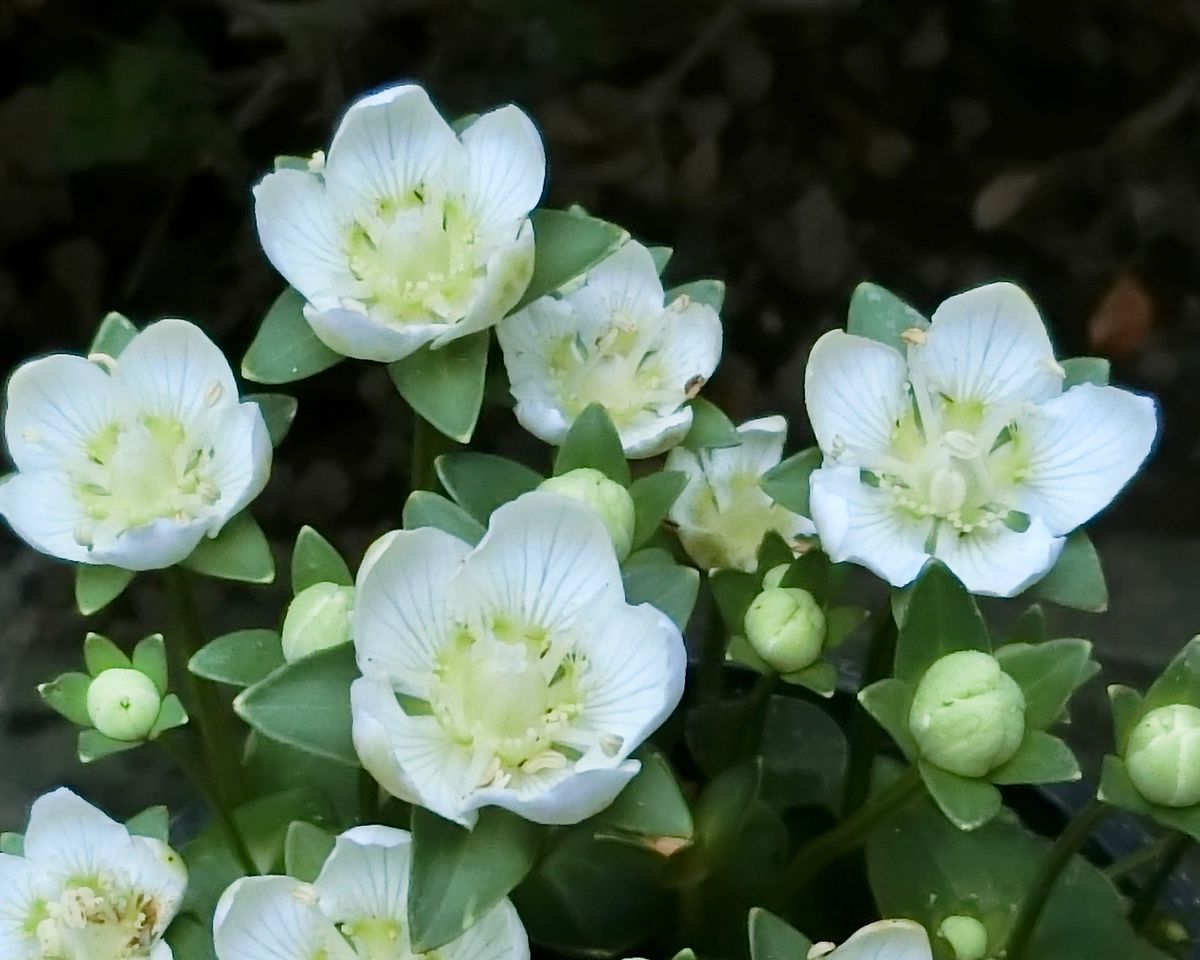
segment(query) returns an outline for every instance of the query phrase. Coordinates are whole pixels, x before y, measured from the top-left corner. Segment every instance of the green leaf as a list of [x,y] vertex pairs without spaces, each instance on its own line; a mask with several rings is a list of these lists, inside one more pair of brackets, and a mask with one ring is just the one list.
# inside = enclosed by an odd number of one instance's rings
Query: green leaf
[[71,672],[62,674],[54,680],[38,686],[38,691],[46,704],[73,724],[83,727],[91,727],[92,723],[87,708],[87,694],[92,678],[84,673]]
[[539,847],[539,829],[534,824],[500,807],[484,807],[475,826],[470,831],[419,806],[413,808],[412,827],[413,854],[408,896],[408,913],[414,952],[427,953],[457,938],[521,882],[533,867]]
[[174,694],[169,694],[163,698],[158,716],[152,728],[147,736],[147,740],[153,740],[165,732],[186,725],[189,719],[188,715],[179,698]]
[[153,634],[146,637],[136,645],[131,659],[133,668],[139,671],[152,680],[160,695],[166,695],[168,688],[168,665],[163,634]]
[[801,588],[811,593],[818,602],[824,605],[830,601],[835,585],[835,570],[827,555],[817,548],[811,548],[792,561],[780,582],[780,586]]
[[673,253],[673,248],[665,246],[652,246],[647,248],[655,264],[657,272],[661,276],[667,265]]
[[311,883],[315,881],[329,856],[333,851],[335,843],[334,837],[324,829],[306,821],[296,820],[289,825],[285,838],[284,849],[284,859],[285,869],[288,875],[304,882]]
[[75,579],[75,592],[76,606],[82,615],[89,616],[104,608],[123,593],[134,577],[134,572],[115,567],[85,564],[76,566]]
[[929,326],[929,321],[920,313],[901,299],[882,287],[870,282],[863,282],[856,287],[852,294],[848,310],[847,332],[854,335],[868,337],[904,352],[905,346],[899,337],[904,331],[915,327],[923,330]]
[[0,834],[0,854],[21,857],[24,855],[24,836],[18,833],[8,832],[4,832]]
[[476,520],[486,527],[492,512],[501,505],[537,488],[543,479],[538,473],[519,463],[494,455],[463,451],[446,454],[438,458],[435,465],[440,482],[454,500]]
[[1002,667],[1021,687],[1026,703],[1026,721],[1031,728],[1039,730],[1047,728],[1064,717],[1069,700],[1081,683],[1090,676],[1087,668],[1091,658],[1092,645],[1086,639],[1060,638],[1036,645],[1022,644],[1011,644],[999,649],[996,656]]
[[568,211],[540,209],[531,214],[535,238],[535,257],[532,278],[515,310],[559,289],[587,272],[630,238],[629,234],[618,226],[589,216],[577,210]]
[[482,405],[491,331],[485,330],[455,340],[437,349],[425,346],[409,356],[388,365],[388,373],[397,390],[414,411],[444,435],[460,443],[470,442]]
[[841,800],[841,787],[847,763],[847,745],[845,737],[837,723],[819,706],[794,697],[776,695],[769,698],[761,745],[763,761],[762,798],[776,808],[782,810],[801,805],[821,805],[831,808]]
[[1135,725],[1144,714],[1142,695],[1132,688],[1121,685],[1110,685],[1107,689],[1113,721],[1115,739],[1117,752],[1121,755],[1125,754],[1129,737]]
[[931,796],[948,819],[960,830],[969,831],[977,829],[991,821],[1001,809],[1002,801],[999,790],[989,782],[978,779],[963,777],[940,768],[922,759],[918,761],[918,767],[923,781]]
[[131,659],[112,641],[98,633],[87,633],[84,644],[84,659],[87,670],[94,677],[109,669],[127,669],[132,667]]
[[682,444],[686,448],[695,452],[715,448],[726,448],[740,445],[741,440],[734,425],[716,405],[702,397],[696,397],[690,403],[693,416],[693,422]]
[[173,960],[217,960],[214,948],[210,922],[203,922],[193,913],[180,913],[171,924],[164,936],[172,951]]
[[276,631],[267,629],[249,629],[226,634],[209,642],[191,658],[187,667],[191,673],[209,680],[244,688],[259,682],[284,664],[280,635]]
[[1189,641],[1171,661],[1161,675],[1151,686],[1147,692],[1143,706],[1145,712],[1173,704],[1186,704],[1200,708],[1200,635]]
[[684,489],[687,483],[687,475],[679,471],[663,471],[643,476],[633,481],[628,490],[634,503],[636,520],[632,544],[635,550],[648,542],[660,528],[661,523]]
[[1147,801],[1140,793],[1130,777],[1124,761],[1112,755],[1104,757],[1099,797],[1102,801],[1130,812],[1153,820],[1163,827],[1181,832],[1200,842],[1200,804],[1179,808],[1161,806]]
[[77,755],[80,762],[84,764],[89,764],[100,760],[108,756],[133,749],[142,745],[142,741],[119,741],[108,737],[93,729],[80,730],[77,741]]
[[328,582],[344,586],[354,586],[354,579],[346,563],[334,546],[312,527],[306,525],[299,531],[291,559],[291,586],[294,595],[317,583]]
[[320,757],[264,736],[252,729],[247,735],[243,763],[247,790],[251,796],[264,796],[293,788],[297,784],[304,784],[329,805],[335,825],[358,822],[361,805],[361,789],[364,785],[362,771],[339,762]]
[[669,617],[683,630],[694,608],[699,588],[699,572],[692,568],[677,564],[667,552],[655,549],[644,549],[630,556],[622,567],[622,576],[627,602],[632,605],[650,603]]
[[101,321],[87,352],[89,356],[95,354],[103,354],[116,359],[134,338],[138,331],[134,324],[122,314],[114,311],[108,313]]
[[257,403],[265,421],[272,445],[277,448],[287,435],[294,421],[298,407],[298,400],[291,395],[274,393],[259,393],[243,396],[244,401]]
[[348,644],[326,650],[279,668],[263,679],[240,693],[234,701],[234,709],[246,722],[266,736],[304,751],[352,766],[359,765],[351,734],[350,685],[359,675],[352,646]]
[[895,675],[903,680],[916,682],[934,662],[947,654],[962,650],[977,650],[990,652],[990,641],[985,624],[971,595],[957,578],[941,563],[934,561],[928,564],[914,587],[898,637]]
[[246,379],[263,384],[280,384],[307,378],[340,362],[343,358],[320,341],[303,315],[304,298],[290,287],[282,292],[269,309],[242,362],[241,372]]
[[486,531],[484,526],[461,507],[439,494],[421,490],[411,492],[403,510],[403,525],[405,529],[412,530],[427,527],[438,529],[475,546],[482,538]]
[[996,784],[1041,784],[1077,781],[1083,776],[1077,760],[1071,750],[1061,739],[1039,730],[1028,730],[1016,754],[1008,761],[989,775],[989,779]]
[[1049,639],[1044,610],[1040,604],[1033,604],[1023,613],[1017,619],[1008,632],[1005,643],[1010,644],[1040,644]]
[[1098,385],[1108,385],[1110,378],[1110,363],[1106,358],[1090,357],[1078,357],[1064,360],[1060,363],[1066,374],[1063,384],[1063,391],[1067,390],[1076,385],[1084,383],[1090,383]]
[[824,698],[831,698],[837,690],[838,674],[836,667],[830,662],[825,660],[819,660],[804,669],[781,675],[781,679],[788,684],[801,686]]
[[719,313],[723,305],[726,289],[725,283],[717,279],[702,279],[680,285],[668,291],[665,298],[667,303],[671,303],[683,296],[687,296],[692,301],[706,305]]
[[816,447],[796,453],[785,459],[762,475],[759,482],[761,487],[772,499],[789,511],[808,518],[811,514],[809,481],[812,473],[821,466],[823,457],[821,451]]
[[274,563],[269,544],[262,530],[249,512],[244,511],[230,520],[215,538],[205,538],[187,559],[183,561],[182,566],[195,572],[217,578],[253,583],[265,584],[273,581],[275,572]]
[[754,908],[749,912],[748,929],[750,956],[751,960],[805,960],[813,946],[811,941],[777,916],[761,908]]
[[125,822],[125,826],[131,835],[154,839],[164,843],[169,843],[169,833],[170,815],[167,806],[158,805],[147,808]]
[[1108,593],[1099,557],[1092,542],[1082,530],[1077,530],[1069,536],[1057,561],[1045,577],[1032,587],[1029,592],[1033,596],[1071,608],[1092,612],[1102,612],[1107,609]]
[[913,696],[913,689],[903,681],[895,678],[887,678],[860,690],[858,700],[871,717],[884,729],[910,761],[914,760],[919,752],[911,732],[909,718]]
[[680,838],[690,840],[693,834],[694,826],[688,802],[665,754],[651,744],[644,744],[633,755],[642,765],[640,770],[607,809],[597,816],[597,821],[604,826],[648,838]]
[[598,470],[614,481],[626,487],[630,486],[631,476],[619,436],[603,405],[592,403],[574,421],[557,453],[554,465],[554,476],[560,476],[577,468],[592,468]]
[[708,584],[727,631],[732,635],[743,635],[745,615],[750,605],[761,590],[761,581],[757,575],[739,570],[724,569],[714,571],[709,575]]
[[826,637],[824,649],[828,651],[837,647],[869,618],[869,612],[865,608],[850,606],[840,606],[831,608],[826,611]]
[[718,870],[737,853],[738,839],[753,810],[754,801],[758,799],[763,777],[763,764],[761,758],[737,766],[722,773],[706,786],[697,803],[695,815],[695,830],[697,841],[701,846],[705,863],[710,871]]

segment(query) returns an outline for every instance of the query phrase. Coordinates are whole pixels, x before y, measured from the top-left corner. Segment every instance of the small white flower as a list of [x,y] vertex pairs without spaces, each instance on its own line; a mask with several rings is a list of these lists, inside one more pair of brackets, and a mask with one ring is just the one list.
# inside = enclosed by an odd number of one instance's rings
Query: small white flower
[[171,950],[160,938],[180,908],[188,878],[181,856],[159,840],[129,835],[129,831],[65,788],[39,798],[33,805],[22,857],[0,854],[0,955],[7,960],[171,960]]
[[809,955],[811,960],[815,960],[819,957],[828,960],[932,960],[932,951],[927,933],[920,924],[907,920],[882,920],[870,924],[860,929],[836,949],[824,944],[817,944]]
[[912,582],[931,555],[944,562],[974,594],[1013,596],[1045,574],[1056,561],[1066,536],[1106,506],[1133,475],[1149,453],[1158,428],[1153,400],[1113,387],[1082,384],[1062,392],[1063,375],[1036,307],[1019,287],[999,282],[952,297],[939,307],[923,337],[908,337],[907,356],[879,342],[837,331],[825,334],[814,347],[807,366],[806,403],[825,462],[811,477],[812,514],[824,548],[833,560],[859,562],[896,587]]
[[[214,914],[214,943],[217,960],[414,960],[422,956],[412,951],[407,915],[407,896],[412,854],[409,832],[381,826],[363,826],[342,833],[313,885],[281,875],[238,879],[224,893]],[[488,911],[456,939],[425,956],[449,960],[529,960],[528,938],[514,907],[506,898]]]
[[664,291],[651,254],[640,244],[630,240],[589,272],[583,284],[560,296],[545,296],[502,322],[497,328],[520,424],[547,443],[560,444],[577,416],[593,402],[603,405],[617,429],[626,455],[635,459],[657,455],[679,442],[691,427],[692,413],[687,401],[714,372],[721,354],[722,330],[716,310],[683,296],[664,306]]
[[306,170],[282,169],[267,175],[254,189],[256,221],[263,249],[274,266],[306,300],[305,314],[316,335],[332,349],[347,356],[388,362],[404,358],[428,342],[437,347],[490,326],[515,305],[530,281],[535,241],[528,216],[541,196],[545,175],[544,148],[527,115],[511,104],[478,117],[459,137],[436,111],[424,89],[414,85],[396,85],[359,99],[346,113],[323,160]]
[[669,517],[677,525],[681,542],[691,558],[703,569],[727,568],[751,571],[756,567],[758,550],[766,533],[775,532],[790,542],[815,531],[811,521],[776,504],[761,488],[759,479],[782,459],[787,427],[785,417],[773,416],[745,422],[736,429],[742,443],[733,447],[707,449],[697,453],[680,446],[670,452],[665,468],[687,474],[687,485],[671,509]]
[[572,824],[606,808],[639,768],[629,756],[668,716],[682,696],[686,656],[680,631],[665,615],[648,605],[628,606],[611,539],[602,522],[588,506],[556,494],[536,490],[498,509],[477,548],[433,528],[389,533],[369,551],[359,573],[353,636],[363,677],[352,686],[354,744],[364,765],[389,793],[467,825],[474,824],[479,807],[495,804],[539,823]]
[[253,402],[240,403],[232,371],[219,349],[195,325],[175,318],[153,323],[137,334],[117,359],[102,366],[78,356],[59,354],[28,362],[17,370],[8,384],[5,434],[10,454],[19,472],[0,486],[0,511],[20,537],[39,551],[67,560],[142,570],[164,568],[187,558],[205,535],[214,536],[262,490],[268,479],[272,455],[270,439],[260,408]]

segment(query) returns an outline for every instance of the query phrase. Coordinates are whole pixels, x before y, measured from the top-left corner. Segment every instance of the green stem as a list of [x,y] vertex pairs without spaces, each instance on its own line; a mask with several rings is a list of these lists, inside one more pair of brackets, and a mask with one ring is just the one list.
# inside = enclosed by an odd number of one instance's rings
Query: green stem
[[410,484],[411,490],[435,490],[437,485],[435,463],[439,446],[438,439],[440,435],[433,426],[414,410],[413,415],[413,428],[410,471],[411,469]]
[[[856,703],[853,709],[848,740],[849,761],[845,782],[842,812],[847,818],[861,807],[867,798],[873,763],[880,741],[880,727],[862,706]],[[890,675],[895,653],[898,631],[892,612],[889,596],[876,615],[877,621],[864,662],[860,690],[868,686]]]
[[819,835],[800,848],[784,871],[781,889],[790,896],[804,886],[829,864],[862,845],[873,830],[901,811],[923,791],[923,783],[916,769],[910,768],[889,786],[871,798],[853,813],[828,831]]
[[728,638],[718,607],[710,589],[705,592],[708,598],[706,619],[697,680],[697,697],[702,702],[712,702],[720,696]]
[[1007,941],[1005,953],[1006,960],[1023,960],[1031,942],[1041,915],[1061,874],[1098,825],[1109,814],[1109,808],[1098,799],[1093,799],[1068,824],[1047,855],[1026,893]]
[[759,752],[766,724],[766,716],[770,698],[778,677],[776,673],[769,671],[759,675],[754,686],[743,701],[740,721],[738,759],[740,761],[753,757]]
[[1145,866],[1158,862],[1164,853],[1176,842],[1177,836],[1173,833],[1168,833],[1161,836],[1152,843],[1132,853],[1108,866],[1104,871],[1108,879],[1114,882],[1119,881]]
[[1176,833],[1165,846],[1164,855],[1156,869],[1139,892],[1129,912],[1129,920],[1134,929],[1143,929],[1151,917],[1166,884],[1171,876],[1179,866],[1187,852],[1192,840],[1191,836],[1181,833]]
[[379,814],[379,788],[374,778],[365,769],[361,769],[359,773],[358,785],[359,801],[359,824],[373,824],[378,822]]

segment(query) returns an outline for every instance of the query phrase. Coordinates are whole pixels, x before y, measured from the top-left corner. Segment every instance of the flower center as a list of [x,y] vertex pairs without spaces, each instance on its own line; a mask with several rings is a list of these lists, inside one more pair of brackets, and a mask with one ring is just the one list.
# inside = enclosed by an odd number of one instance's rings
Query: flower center
[[39,960],[132,960],[149,956],[159,909],[153,899],[120,887],[105,878],[74,878],[66,885],[58,899],[40,902],[31,923],[39,945]]
[[424,954],[414,953],[400,923],[392,918],[363,917],[339,924],[338,929],[360,960],[417,960],[422,957],[436,960],[436,952]]
[[773,501],[761,488],[757,474],[742,472],[733,474],[717,483],[707,479],[696,499],[691,525],[706,532],[705,542],[692,545],[701,552],[699,559],[710,567],[743,567],[755,558],[764,536],[771,531],[790,537],[794,518],[786,509]]

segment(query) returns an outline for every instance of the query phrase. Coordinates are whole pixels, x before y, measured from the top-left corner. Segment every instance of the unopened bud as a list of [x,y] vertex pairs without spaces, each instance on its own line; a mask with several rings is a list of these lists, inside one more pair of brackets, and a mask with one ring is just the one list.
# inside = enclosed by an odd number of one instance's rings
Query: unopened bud
[[282,630],[282,650],[285,660],[290,663],[302,659],[320,651],[345,644],[350,640],[352,615],[355,599],[355,588],[322,581],[308,587],[295,596],[287,611]]
[[577,500],[587,505],[600,517],[609,533],[619,560],[624,560],[631,550],[635,524],[635,508],[631,496],[623,486],[609,478],[600,471],[592,468],[577,468],[559,476],[548,479],[541,484],[541,489]]
[[940,926],[938,932],[941,937],[948,941],[954,951],[955,960],[984,960],[988,953],[988,936],[986,928],[977,918],[963,915],[948,916]]
[[1200,707],[1184,704],[1177,704],[1153,709],[1135,726],[1129,738],[1125,758],[1129,775],[1139,792],[1152,803],[1173,808],[1189,807],[1200,803]]
[[161,706],[161,696],[153,681],[138,670],[127,668],[114,668],[103,671],[90,682],[86,698],[87,713],[96,730],[111,739],[126,742],[136,742],[146,739],[158,717]]
[[808,591],[798,588],[769,587],[758,594],[747,610],[744,619],[745,636],[757,654],[775,670],[781,673],[790,673],[801,670],[813,664],[819,656],[825,640],[826,622],[822,608]]

